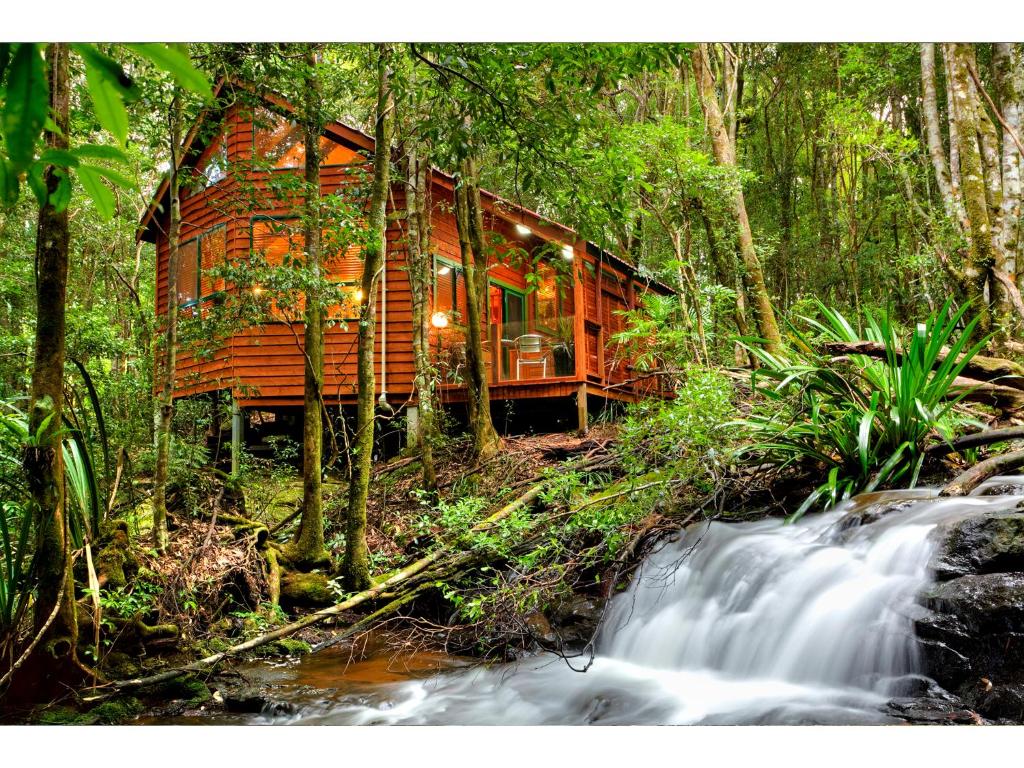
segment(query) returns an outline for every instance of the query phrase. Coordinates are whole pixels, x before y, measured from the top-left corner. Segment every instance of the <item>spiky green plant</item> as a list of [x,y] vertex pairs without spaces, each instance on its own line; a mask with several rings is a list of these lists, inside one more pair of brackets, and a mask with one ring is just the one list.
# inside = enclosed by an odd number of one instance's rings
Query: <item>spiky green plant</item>
[[[38,443],[38,436],[30,433],[27,415],[12,402],[0,402],[0,650],[5,645],[19,625],[27,606],[32,587],[31,497],[24,481],[21,459],[25,447]],[[77,548],[97,529],[101,515],[101,500],[98,481],[89,445],[82,430],[67,422],[62,434],[62,448],[67,492],[66,501],[72,544]],[[40,435],[47,426],[45,422],[39,429]]]
[[980,351],[988,339],[969,344],[978,319],[963,323],[967,305],[954,312],[949,301],[904,339],[887,315],[867,313],[865,329],[859,333],[841,313],[817,302],[822,321],[802,317],[823,341],[874,341],[885,346],[884,360],[855,354],[838,361],[819,354],[809,336],[792,328],[793,355],[772,355],[753,343],[747,347],[763,366],[752,375],[757,392],[784,406],[771,415],[754,415],[740,422],[750,430],[756,441],[747,451],[784,466],[803,459],[824,466],[827,480],[814,489],[790,519],[796,519],[819,503],[826,508],[849,496],[906,478],[912,488],[917,482],[923,461],[926,438],[934,434],[947,441],[966,421],[953,407],[966,393],[952,394],[953,384],[970,360]]

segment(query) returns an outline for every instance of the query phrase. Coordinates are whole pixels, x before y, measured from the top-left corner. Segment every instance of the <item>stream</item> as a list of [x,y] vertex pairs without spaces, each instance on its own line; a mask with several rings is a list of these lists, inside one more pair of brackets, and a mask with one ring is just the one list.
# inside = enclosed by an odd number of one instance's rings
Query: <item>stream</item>
[[[383,650],[362,661],[352,661],[348,652],[332,650],[282,664],[250,663],[238,669],[279,704],[256,714],[215,713],[172,722],[299,724],[877,724],[902,722],[886,708],[887,701],[921,687],[920,662],[913,620],[922,610],[914,598],[933,581],[928,566],[938,544],[934,529],[943,522],[978,513],[1013,509],[1020,502],[1021,478],[988,482],[971,497],[940,500],[931,489],[865,494],[789,526],[776,518],[747,523],[702,522],[667,539],[644,560],[628,587],[611,601],[598,635],[594,663],[583,673],[586,657],[566,660],[551,654],[532,655],[513,663],[487,667],[439,654],[394,655]],[[1003,495],[986,495],[1002,483]]]

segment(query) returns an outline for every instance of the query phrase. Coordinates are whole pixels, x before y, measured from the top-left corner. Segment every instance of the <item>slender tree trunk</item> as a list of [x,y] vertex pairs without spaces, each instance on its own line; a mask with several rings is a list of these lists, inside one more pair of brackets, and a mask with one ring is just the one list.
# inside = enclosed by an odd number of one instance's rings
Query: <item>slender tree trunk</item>
[[948,217],[964,225],[965,215],[959,195],[955,193],[944,149],[937,103],[935,77],[935,47],[933,43],[921,43],[921,71],[923,102],[923,123],[929,153],[937,184]]
[[972,100],[973,91],[969,75],[970,50],[967,44],[947,44],[951,73],[951,96],[954,104],[962,177],[964,203],[970,228],[967,253],[963,261],[962,271],[966,282],[967,295],[974,303],[980,315],[979,332],[986,332],[990,329],[991,321],[987,303],[984,298],[985,286],[990,271],[995,264],[995,251],[986,190],[985,171],[977,137],[979,130],[976,100]]
[[1001,169],[1003,189],[1000,238],[1001,263],[999,267],[1013,282],[1017,283],[1018,257],[1021,240],[1020,236],[1022,191],[1021,178],[1021,154],[1014,138],[1021,139],[1021,119],[1024,95],[1024,57],[1011,43],[995,43],[993,47],[993,67],[999,107],[1004,122],[1002,138]]
[[947,90],[947,121],[950,145],[949,152],[949,163],[951,187],[954,197],[958,203],[958,210],[963,212],[964,230],[969,229],[969,224],[966,219],[967,214],[963,207],[962,194],[962,178],[960,158],[960,140],[957,127],[956,112],[956,107],[953,96],[952,81],[952,72],[949,46],[944,44],[942,48]]
[[493,425],[490,409],[489,392],[482,343],[483,328],[481,310],[486,289],[486,253],[484,249],[483,223],[477,169],[472,158],[462,162],[462,170],[455,196],[456,218],[466,284],[467,306],[467,349],[468,397],[470,408],[470,425],[473,437],[475,459],[479,462],[492,456],[500,449],[502,442]]
[[168,114],[168,134],[170,151],[169,200],[167,300],[164,321],[165,325],[158,371],[160,390],[157,405],[156,454],[153,500],[153,547],[161,554],[166,551],[168,540],[166,496],[169,473],[171,438],[174,409],[178,320],[179,311],[177,278],[180,264],[180,251],[179,246],[181,222],[179,165],[180,159],[182,112],[180,98],[176,93],[172,98]]
[[424,488],[434,490],[437,484],[436,471],[433,455],[435,394],[434,379],[429,350],[430,328],[428,313],[431,269],[430,258],[430,163],[413,147],[408,151],[406,179],[407,229],[407,269],[410,282],[415,376],[414,380],[419,411],[416,437],[420,451]]
[[[765,282],[762,267],[754,246],[741,185],[737,182],[733,196],[732,205],[737,225],[737,245],[744,268],[744,280],[749,290],[749,295],[754,304],[758,333],[766,342],[768,351],[777,352],[781,343],[777,322]],[[735,167],[735,149],[730,141],[725,127],[708,64],[707,44],[699,44],[692,56],[692,63],[716,163],[725,167]]]
[[[32,495],[35,536],[36,594],[33,610],[35,631],[42,631],[57,610],[39,648],[59,657],[74,660],[78,634],[68,524],[65,508],[65,482],[61,443],[63,407],[63,375],[66,333],[65,312],[70,241],[68,209],[59,211],[48,201],[39,210],[36,240],[36,324],[29,418],[30,433],[38,438],[38,445],[26,449],[24,462],[28,485]],[[46,53],[50,91],[50,113],[56,130],[46,131],[46,142],[49,149],[68,150],[70,92],[69,81],[69,50],[67,44],[49,44]],[[61,174],[51,165],[44,171],[44,182],[50,195],[57,190]]]
[[383,269],[386,244],[386,207],[390,181],[391,146],[394,109],[389,73],[391,48],[388,44],[380,44],[377,49],[377,101],[375,115],[375,145],[373,178],[368,223],[371,236],[364,250],[365,257],[362,278],[363,305],[359,320],[358,337],[358,389],[356,430],[347,519],[344,576],[346,588],[352,590],[366,589],[370,583],[369,560],[366,538],[366,512],[374,436],[374,398],[375,392],[374,349],[378,276]]
[[322,472],[323,435],[322,394],[324,357],[324,308],[318,283],[322,275],[322,226],[321,219],[320,142],[324,122],[321,89],[317,71],[317,55],[313,47],[306,51],[303,126],[305,152],[303,220],[306,270],[311,274],[310,286],[305,293],[304,324],[303,481],[303,502],[301,519],[294,541],[294,560],[301,565],[314,566],[327,560],[323,535]]

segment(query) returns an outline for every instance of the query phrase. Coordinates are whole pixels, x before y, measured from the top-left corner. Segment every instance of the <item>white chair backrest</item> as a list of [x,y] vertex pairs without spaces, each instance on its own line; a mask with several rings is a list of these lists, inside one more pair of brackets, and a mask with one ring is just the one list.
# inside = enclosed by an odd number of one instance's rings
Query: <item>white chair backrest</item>
[[542,351],[542,347],[543,337],[538,334],[526,334],[516,338],[516,343],[517,347],[520,352],[535,353]]

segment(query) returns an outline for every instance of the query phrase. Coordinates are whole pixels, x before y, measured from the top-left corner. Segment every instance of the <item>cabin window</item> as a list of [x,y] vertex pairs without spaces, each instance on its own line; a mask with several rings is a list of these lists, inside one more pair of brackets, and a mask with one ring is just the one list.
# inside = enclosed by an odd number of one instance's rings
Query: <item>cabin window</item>
[[289,120],[266,108],[257,108],[254,117],[254,142],[255,158],[274,168],[301,168],[304,164],[304,147],[301,127],[295,121]]
[[450,261],[435,257],[434,306],[434,311],[448,313],[454,321],[462,323],[465,316],[467,305],[465,276],[462,266]]
[[179,306],[185,306],[193,304],[198,300],[199,292],[198,277],[199,273],[198,264],[198,239],[193,239],[179,245],[179,258],[176,289],[177,293],[177,299]]
[[[362,268],[361,250],[354,246],[338,252],[329,232],[323,232],[322,237],[322,261],[329,280],[339,286],[343,298],[340,303],[326,307],[326,315],[329,320],[352,320],[357,319],[362,298],[360,287]],[[281,220],[262,218],[252,220],[251,231],[252,250],[263,258],[269,267],[279,267],[285,264],[287,255],[290,264],[302,260],[305,247],[303,231],[298,228],[298,220]],[[295,301],[297,313],[304,310],[304,300],[300,297]]]
[[227,249],[226,227],[221,225],[202,235],[199,239],[200,293],[202,299],[210,298],[214,293],[225,290],[224,279],[220,277],[214,277],[211,273],[216,269],[221,267],[226,263]]
[[[302,127],[296,121],[290,120],[266,108],[257,108],[254,119],[254,146],[256,159],[272,168],[283,169],[294,169],[303,168],[305,161],[305,151]],[[321,166],[349,164],[357,159],[356,153],[326,137],[320,137]]]
[[199,192],[216,184],[226,178],[228,161],[227,150],[227,144],[223,132],[213,141],[213,147],[202,166],[197,169],[197,175],[193,188],[193,192]]

